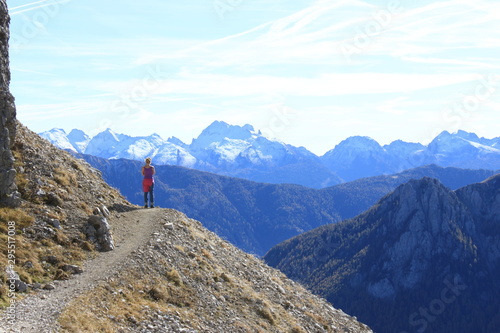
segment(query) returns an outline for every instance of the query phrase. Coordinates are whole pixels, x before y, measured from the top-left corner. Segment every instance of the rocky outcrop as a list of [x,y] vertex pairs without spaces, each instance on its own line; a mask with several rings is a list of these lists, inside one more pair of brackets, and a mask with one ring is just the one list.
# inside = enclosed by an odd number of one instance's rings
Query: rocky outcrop
[[26,292],[28,288],[27,289],[27,284],[21,280],[18,273],[13,270],[10,266],[7,266],[5,272],[7,276],[8,280],[7,279],[9,286],[10,290],[14,290],[18,292]]
[[473,216],[476,221],[479,221],[478,226],[480,233],[479,243],[482,245],[479,249],[483,256],[487,258],[486,263],[493,269],[500,261],[500,173],[482,182],[465,187],[456,191],[457,195],[466,206]]
[[114,242],[113,237],[111,233],[110,226],[105,216],[99,215],[93,215],[89,217],[88,224],[85,231],[88,240],[95,244],[97,249],[100,251],[110,251],[114,249]]
[[9,19],[7,6],[4,0],[0,0],[0,119],[1,123],[0,134],[0,205],[17,206],[20,204],[20,199],[15,182],[16,172],[14,168],[14,159],[11,150],[11,146],[14,141],[16,130],[16,111],[13,96],[9,93],[10,76],[8,46],[10,17]]
[[336,224],[322,227],[291,239],[273,248],[264,258],[271,266],[279,268],[290,277],[304,284],[350,314],[355,316],[378,332],[428,332],[484,333],[497,332],[500,303],[496,296],[500,291],[500,284],[497,278],[500,272],[500,175],[496,175],[481,183],[474,184],[452,191],[435,179],[425,178],[414,180],[400,186],[392,193],[383,198],[369,210],[353,219]]

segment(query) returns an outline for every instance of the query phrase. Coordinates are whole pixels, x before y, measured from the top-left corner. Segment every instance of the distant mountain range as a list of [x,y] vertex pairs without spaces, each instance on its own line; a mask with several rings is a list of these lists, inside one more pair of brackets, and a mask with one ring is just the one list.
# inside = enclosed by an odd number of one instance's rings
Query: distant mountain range
[[483,182],[466,186],[454,191],[444,186],[437,179],[424,178],[407,182],[382,199],[370,209],[354,218],[340,223],[324,226],[295,237],[274,247],[264,258],[267,263],[281,270],[289,277],[302,283],[348,313],[369,325],[376,332],[491,333],[498,332],[500,325],[500,281],[498,277],[500,273],[500,173]]
[[399,140],[383,146],[371,138],[358,136],[348,138],[322,156],[317,156],[303,147],[295,147],[276,140],[268,139],[250,125],[236,126],[216,120],[189,144],[183,143],[180,139],[173,137],[166,140],[155,134],[144,137],[135,137],[116,133],[109,129],[91,138],[80,130],[72,130],[68,135],[63,129],[55,129],[39,134],[58,147],[77,153],[87,154],[108,159],[118,159],[123,158],[142,161],[146,157],[152,157],[155,165],[176,165],[259,182],[276,183],[292,183],[314,188],[323,188],[360,178],[397,173],[407,169],[433,164],[445,167],[496,170],[500,169],[500,138],[489,139],[481,138],[474,134],[462,131],[452,134],[445,131],[439,135],[427,146],[417,143],[410,143]]
[[[157,205],[178,210],[202,222],[204,226],[246,251],[261,256],[278,243],[296,235],[323,225],[337,222],[353,217],[367,209],[383,196],[392,191],[399,185],[411,179],[416,179],[426,176],[438,178],[451,188],[455,189],[471,183],[479,182],[493,175],[493,171],[481,170],[463,170],[455,168],[443,168],[433,165],[406,171],[395,175],[366,178],[323,189],[313,189],[291,184],[277,184],[261,183],[199,171],[183,167],[173,166],[156,166],[155,199]],[[96,168],[101,171],[105,180],[120,191],[130,202],[142,205],[143,196],[140,184],[142,177],[139,172],[143,162],[121,159],[110,160],[89,155],[79,155]]]

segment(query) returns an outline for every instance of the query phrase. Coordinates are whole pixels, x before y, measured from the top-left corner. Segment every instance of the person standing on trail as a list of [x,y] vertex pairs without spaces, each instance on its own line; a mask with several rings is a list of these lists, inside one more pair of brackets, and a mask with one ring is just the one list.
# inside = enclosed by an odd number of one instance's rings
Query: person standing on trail
[[154,186],[154,182],[155,168],[151,164],[151,158],[149,157],[145,159],[145,164],[142,168],[142,174],[144,177],[143,182],[144,202],[144,208],[148,208],[148,193],[149,195],[149,207],[154,209],[154,192],[153,194]]

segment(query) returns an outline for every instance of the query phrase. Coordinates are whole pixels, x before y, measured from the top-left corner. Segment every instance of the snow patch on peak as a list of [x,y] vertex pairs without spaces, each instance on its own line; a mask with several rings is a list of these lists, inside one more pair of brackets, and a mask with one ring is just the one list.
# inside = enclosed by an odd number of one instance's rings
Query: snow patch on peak
[[77,129],[72,129],[68,135],[69,138],[73,138],[79,140],[88,139],[89,137],[84,131]]
[[118,142],[122,141],[124,139],[129,136],[122,134],[118,134],[109,128],[104,131],[96,135],[94,138],[100,138],[110,140],[110,139],[115,141]]
[[212,143],[212,147],[214,150],[220,157],[223,161],[230,162],[234,161],[242,152],[251,147],[251,143],[245,140],[225,138],[221,143]]
[[362,155],[377,153],[384,153],[385,151],[378,142],[371,138],[366,136],[354,136],[346,139],[341,142],[332,150],[331,150],[322,157],[327,158],[334,156],[354,156],[358,154],[364,154]]
[[67,135],[64,129],[58,128],[54,128],[54,129],[40,133],[40,136],[44,138],[50,142],[54,145],[61,149],[68,150],[73,152],[77,152],[77,150],[73,146],[67,137]]
[[488,146],[478,143],[479,142],[467,141],[471,144],[470,145],[484,152],[489,153],[487,152],[493,153],[500,154],[500,149],[496,148],[495,145],[491,146]]
[[244,140],[255,139],[258,135],[254,130],[253,126],[247,124],[242,127],[235,125],[230,125],[224,122],[220,121],[215,121],[200,134],[197,138],[192,141],[191,148],[195,150],[200,150],[205,149],[209,147],[214,143],[222,143],[225,139],[236,140]]
[[88,144],[89,143],[91,139],[84,131],[77,129],[73,129],[67,136],[67,138],[71,144],[76,150],[79,153],[84,153]]
[[337,146],[351,149],[364,150],[380,149],[381,147],[379,143],[373,139],[367,136],[352,136],[341,142],[341,143]]
[[167,142],[169,142],[173,144],[181,147],[186,148],[187,146],[183,141],[176,137],[171,137],[167,139]]
[[475,133],[470,133],[462,130],[458,130],[455,135],[458,137],[465,139],[469,141],[479,142],[480,139],[479,138]]

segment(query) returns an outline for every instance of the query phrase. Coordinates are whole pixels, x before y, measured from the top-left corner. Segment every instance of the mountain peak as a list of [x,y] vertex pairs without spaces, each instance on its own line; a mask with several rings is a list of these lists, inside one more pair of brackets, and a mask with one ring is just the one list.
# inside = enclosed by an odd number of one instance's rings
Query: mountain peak
[[167,141],[173,144],[181,147],[186,148],[187,145],[180,139],[174,136],[173,136],[169,138],[168,137]]
[[[460,331],[449,327],[450,322],[460,322],[461,328],[485,311],[478,305],[493,303],[490,308],[498,308],[496,277],[498,273],[499,244],[498,229],[500,198],[499,190],[500,182],[497,176],[483,183],[470,185],[453,192],[435,179],[423,178],[407,182],[383,198],[369,210],[353,219],[319,228],[298,236],[271,249],[265,257],[266,261],[301,282],[346,311],[355,315],[373,327],[375,331],[385,332],[416,331],[411,320],[428,304],[432,307],[438,299],[448,311],[432,322],[432,332]],[[463,296],[445,304],[438,296],[453,290]],[[459,332],[488,332],[475,324]],[[495,312],[486,319],[483,327],[495,322]],[[380,317],[385,317],[391,312],[391,319],[380,321]]]
[[448,131],[444,130],[432,141],[437,140],[439,141],[446,140],[446,141],[456,139],[462,139],[471,141],[475,142],[479,142],[479,137],[474,133],[470,133],[466,131],[462,130],[458,130],[457,132],[451,133]]
[[225,122],[221,121],[215,121],[205,129],[202,132],[197,138],[193,140],[192,147],[196,149],[203,149],[214,143],[221,143],[224,139],[241,140],[247,140],[251,138],[256,135],[255,131],[253,126],[247,124],[243,126],[231,125]]
[[53,144],[59,148],[65,150],[73,151],[77,151],[77,150],[71,143],[64,129],[59,128],[55,128],[50,130],[39,134],[39,135]]
[[78,153],[84,153],[87,146],[91,139],[84,131],[77,129],[73,129],[67,136],[67,138],[72,146],[75,148]]
[[347,147],[353,149],[377,149],[381,148],[380,144],[375,140],[370,137],[366,136],[351,136],[340,143],[339,146]]
[[474,133],[470,133],[462,130],[458,130],[456,134],[456,136],[457,136],[464,139],[472,141],[477,142],[479,141],[479,137]]
[[84,131],[77,129],[73,129],[67,136],[70,141],[70,142],[77,141],[86,141],[90,140],[90,138]]
[[[401,185],[391,194],[380,202],[381,209],[380,214],[391,216],[391,224],[399,230],[398,232],[407,233],[405,232],[417,233],[421,232],[432,237],[447,237],[452,231],[452,229],[466,229],[470,232],[474,228],[464,216],[457,216],[461,203],[454,192],[440,183],[437,179],[426,177],[419,179],[413,180]],[[417,251],[412,248],[411,251]],[[397,203],[397,207],[393,206]]]
[[207,127],[206,131],[209,133],[213,133],[226,134],[228,138],[233,139],[246,139],[252,135],[255,131],[253,125],[245,124],[244,126],[232,125],[222,121],[214,121],[211,125]]
[[88,135],[82,130],[78,129],[74,128],[75,129],[72,129],[68,135]]
[[129,136],[126,135],[117,133],[110,128],[107,128],[107,129],[97,134],[92,140],[109,140],[117,142],[119,142]]
[[59,133],[66,134],[66,131],[64,129],[60,128],[55,128],[49,131],[50,132]]

